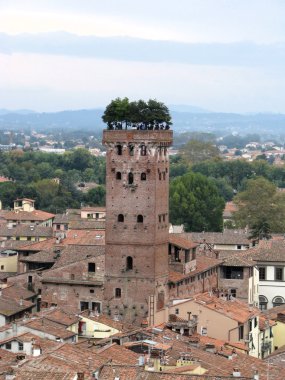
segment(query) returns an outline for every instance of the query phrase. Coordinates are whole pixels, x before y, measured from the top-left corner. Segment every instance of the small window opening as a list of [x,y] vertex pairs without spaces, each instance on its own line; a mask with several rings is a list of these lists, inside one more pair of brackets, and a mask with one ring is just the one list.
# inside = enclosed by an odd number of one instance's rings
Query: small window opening
[[128,175],[128,184],[133,184],[134,180],[134,177],[132,172],[131,171]]
[[159,174],[159,180],[163,179],[162,178],[162,176],[160,172]]
[[116,288],[115,291],[115,297],[117,298],[121,298],[121,288]]
[[133,258],[130,256],[128,256],[126,260],[126,270],[132,270],[133,268]]
[[133,145],[129,145],[129,155],[132,156],[134,155],[134,146]]
[[94,263],[88,263],[88,272],[95,272],[96,270],[96,264]]
[[119,214],[118,217],[118,222],[124,222],[124,215],[123,214]]
[[137,223],[143,223],[143,218],[144,220],[143,215],[138,215],[137,218]]
[[141,148],[141,154],[142,156],[146,156],[147,152],[146,147],[146,145],[142,145]]
[[117,153],[118,155],[122,155],[122,145],[118,145],[116,146],[117,150]]
[[161,215],[159,215],[159,223],[161,223]]
[[141,180],[144,181],[146,180],[146,173],[141,173]]
[[116,178],[117,180],[121,180],[122,177],[121,172],[116,172]]

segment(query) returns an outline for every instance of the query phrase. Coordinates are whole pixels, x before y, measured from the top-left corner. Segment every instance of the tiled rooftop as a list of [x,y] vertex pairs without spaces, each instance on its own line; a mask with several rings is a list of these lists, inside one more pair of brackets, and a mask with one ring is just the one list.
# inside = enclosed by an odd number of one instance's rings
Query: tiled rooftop
[[56,215],[40,210],[35,210],[30,212],[26,211],[18,211],[20,212],[11,211],[5,214],[5,219],[13,221],[13,220],[20,221],[44,221],[52,218]]

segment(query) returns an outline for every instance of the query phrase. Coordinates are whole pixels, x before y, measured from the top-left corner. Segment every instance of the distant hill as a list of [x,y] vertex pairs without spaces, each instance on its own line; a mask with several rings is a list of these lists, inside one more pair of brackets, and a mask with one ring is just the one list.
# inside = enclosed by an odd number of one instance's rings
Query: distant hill
[[[173,123],[173,130],[177,133],[191,131],[213,132],[219,135],[229,134],[235,132],[241,134],[256,133],[266,136],[273,136],[276,138],[278,134],[284,136],[285,134],[285,114],[241,114],[212,112],[191,106],[177,105],[170,107]],[[103,109],[97,109],[66,111],[50,113],[40,113],[27,110],[11,111],[0,109],[0,129],[4,129],[29,130],[34,129],[40,132],[46,132],[49,130],[65,131],[70,130],[91,131],[95,135],[100,135],[104,126],[101,118],[104,111]]]

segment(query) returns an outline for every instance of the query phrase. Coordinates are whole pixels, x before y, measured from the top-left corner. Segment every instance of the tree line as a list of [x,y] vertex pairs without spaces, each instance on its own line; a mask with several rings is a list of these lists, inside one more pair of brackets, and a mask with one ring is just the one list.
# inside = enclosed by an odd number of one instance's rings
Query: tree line
[[[11,179],[11,182],[0,183],[0,198],[3,208],[8,208],[13,206],[13,200],[20,197],[28,197],[36,200],[36,208],[52,212],[64,212],[66,208],[78,208],[81,204],[96,205],[105,205],[105,158],[92,156],[88,150],[84,149],[77,149],[60,155],[49,153],[28,151],[26,152],[20,151],[0,152],[0,175]],[[99,185],[85,193],[79,191],[76,185],[82,182],[94,182]]]

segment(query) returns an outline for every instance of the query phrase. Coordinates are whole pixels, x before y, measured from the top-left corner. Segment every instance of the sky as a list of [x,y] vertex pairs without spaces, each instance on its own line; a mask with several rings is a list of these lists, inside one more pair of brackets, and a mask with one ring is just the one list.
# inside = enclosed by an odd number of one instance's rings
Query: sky
[[155,98],[169,105],[191,105],[217,112],[272,112],[285,113],[285,0],[279,0],[109,0],[0,0],[0,108],[15,109],[30,109],[44,112],[71,109],[86,109],[103,107],[116,97],[128,97],[132,100]]

